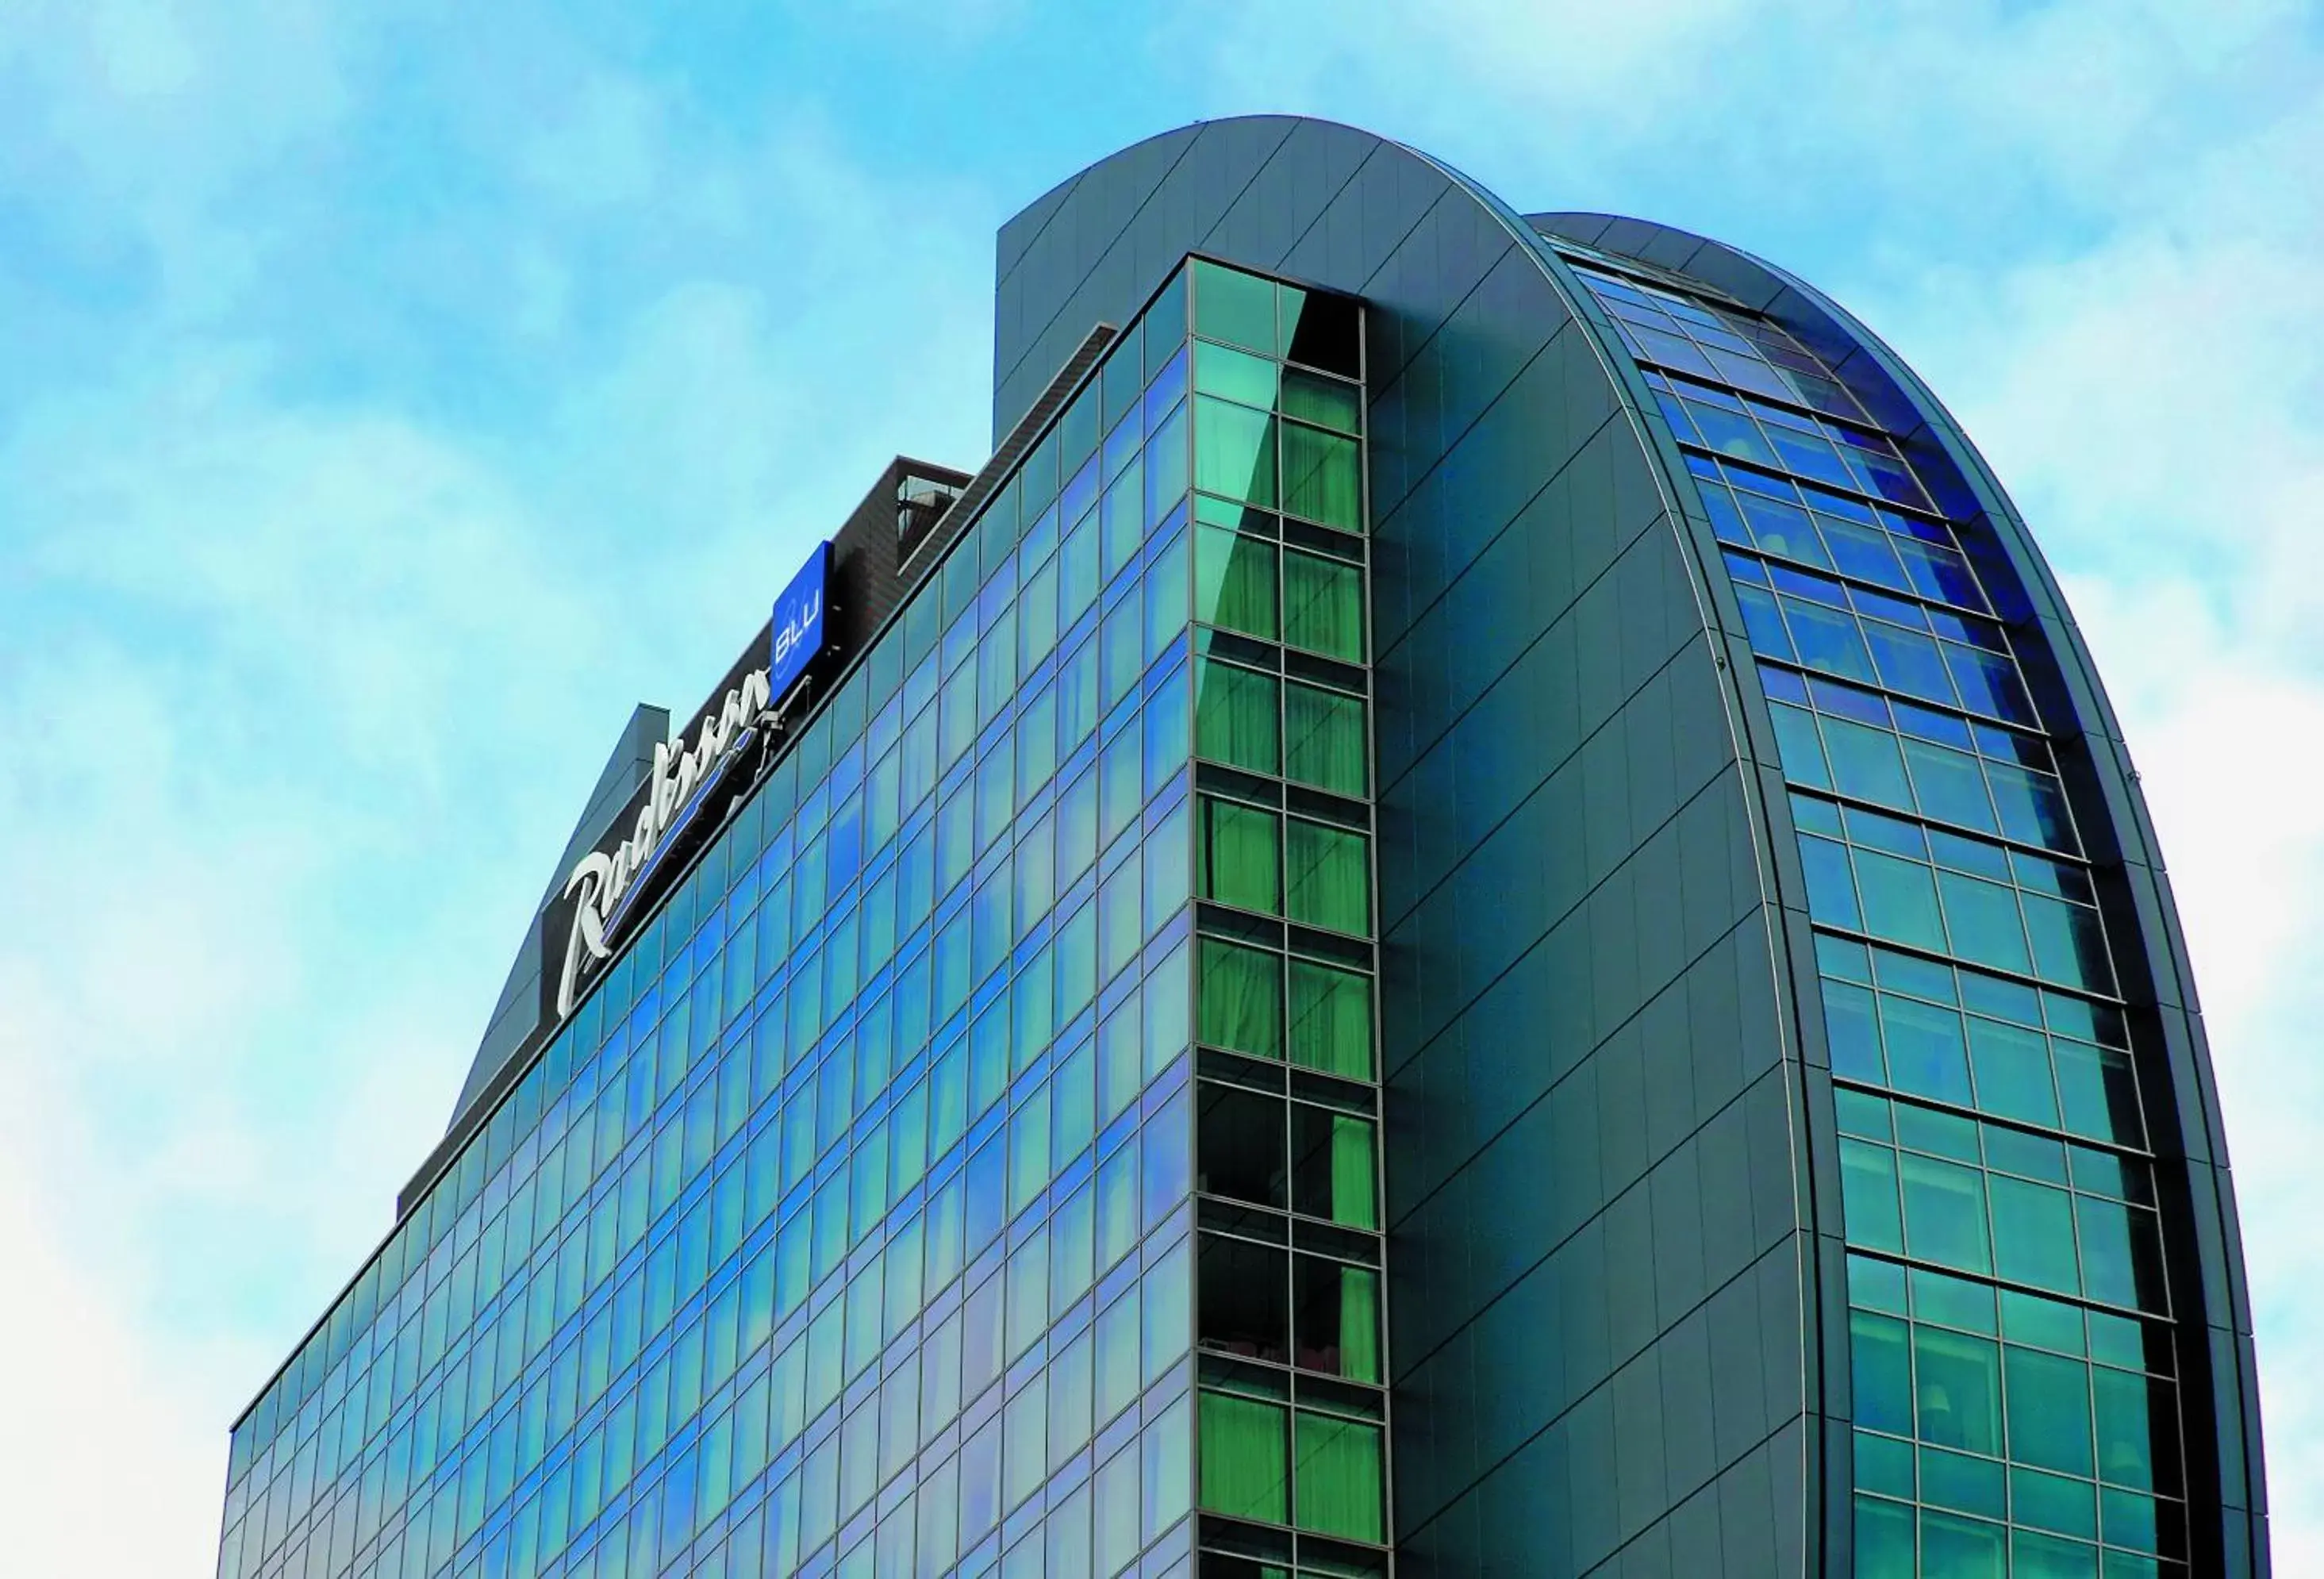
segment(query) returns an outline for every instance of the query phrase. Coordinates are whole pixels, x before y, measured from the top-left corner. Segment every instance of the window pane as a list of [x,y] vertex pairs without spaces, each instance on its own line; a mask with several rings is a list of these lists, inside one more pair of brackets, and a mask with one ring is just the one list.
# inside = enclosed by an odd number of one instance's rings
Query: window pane
[[2079,1288],[2070,1198],[2064,1190],[1996,1176],[1989,1182],[1997,1274],[2004,1278],[2070,1294]]
[[1222,627],[1272,639],[1277,633],[1276,545],[1270,540],[1206,523],[1196,527],[1196,620]]
[[1360,430],[1360,407],[1356,386],[1334,380],[1318,378],[1292,368],[1284,371],[1280,406],[1284,413],[1351,434]]
[[1266,413],[1207,396],[1195,396],[1195,485],[1201,490],[1271,506],[1277,502],[1276,420]]
[[1976,757],[1928,742],[1911,740],[1904,746],[1921,809],[1930,817],[1990,833],[1996,831],[1992,808],[1987,795],[1985,776]]
[[1278,818],[1274,812],[1205,796],[1200,799],[1201,835],[1198,852],[1198,891],[1204,898],[1250,910],[1280,914],[1282,903],[1278,875]]
[[1200,1040],[1211,1045],[1273,1058],[1283,1057],[1283,993],[1280,958],[1273,954],[1212,938],[1201,939],[1198,1022]]
[[1877,936],[1942,953],[1946,946],[1932,874],[1928,867],[1879,852],[1858,849],[1852,854],[1863,905],[1865,930]]
[[1873,678],[1856,622],[1850,615],[1796,598],[1787,597],[1781,599],[1802,661],[1811,667],[1854,679],[1868,680]]
[[1368,843],[1363,835],[1293,817],[1286,825],[1285,863],[1287,913],[1293,919],[1351,933],[1370,931],[1370,865]]
[[1883,681],[1896,690],[1950,704],[1956,699],[1949,675],[1933,640],[1920,633],[1905,631],[1875,621],[1867,621],[1863,629]]
[[1968,1020],[1969,1056],[1975,1075],[1976,1106],[1993,1114],[2052,1127],[2059,1123],[2058,1103],[2052,1088],[2047,1039],[2037,1031],[1972,1016]]
[[1290,965],[1290,1010],[1289,1050],[1292,1062],[1329,1073],[1363,1080],[1373,1078],[1370,983],[1369,977],[1296,958]]
[[1982,1177],[1978,1170],[1928,1158],[1907,1154],[1900,1157],[1908,1247],[1912,1255],[1980,1273],[1990,1270]]
[[1206,1233],[1200,1236],[1196,1285],[1199,1294],[1196,1331],[1201,1345],[1217,1352],[1277,1363],[1289,1361],[1289,1268],[1287,1252],[1280,1248]]
[[1278,286],[1279,350],[1291,360],[1354,377],[1360,375],[1360,318],[1357,304],[1344,299],[1312,294],[1289,285]]
[[1302,1104],[1292,1105],[1293,1206],[1296,1211],[1365,1230],[1377,1229],[1375,1140],[1372,1123],[1364,1119]]
[[1994,1455],[2000,1454],[2000,1380],[1997,1346],[1987,1340],[1918,1325],[1913,1328],[1917,1435],[1923,1442]]
[[1834,787],[1842,794],[1909,809],[1914,803],[1894,734],[1842,719],[1826,717],[1821,724],[1831,766]]
[[1350,796],[1365,794],[1368,779],[1363,702],[1358,698],[1287,680],[1285,686],[1285,770],[1286,777]]
[[1944,1575],[1946,1579],[2003,1579],[2004,1568],[2003,1527],[1980,1520],[1925,1510],[1922,1516],[1923,1572],[1931,1575]]
[[2004,1351],[2008,1416],[2009,1456],[2015,1460],[2081,1476],[2093,1474],[2089,1369],[2082,1362],[2011,1346]]
[[1282,563],[1284,633],[1286,642],[1353,663],[1363,660],[1364,615],[1360,571],[1356,567],[1286,548]]
[[1277,1208],[1286,1205],[1285,1106],[1281,1098],[1205,1082],[1199,1088],[1197,1188],[1206,1193]]
[[1196,751],[1202,757],[1259,772],[1273,774],[1281,771],[1278,682],[1274,677],[1204,659],[1196,662]]
[[1887,1078],[1875,1013],[1874,994],[1863,987],[1827,978],[1821,983],[1831,1063],[1834,1076],[1880,1084]]
[[1296,1518],[1300,1528],[1365,1541],[1379,1541],[1383,1535],[1382,1432],[1374,1426],[1302,1412],[1296,1416]]
[[1858,1495],[1855,1501],[1855,1564],[1858,1579],[1915,1579],[1918,1570],[1915,1556],[1914,1512],[1910,1507]]
[[1303,1255],[1296,1260],[1294,1306],[1296,1364],[1372,1383],[1381,1381],[1379,1328],[1379,1294],[1378,1276],[1371,1270]]
[[1297,423],[1279,423],[1283,442],[1283,504],[1286,511],[1351,531],[1362,530],[1361,464],[1356,440]]
[[1840,1141],[1845,1230],[1849,1243],[1900,1253],[1904,1248],[1897,1201],[1895,1153],[1886,1148],[1844,1137]]
[[1194,374],[1197,392],[1216,395],[1266,411],[1276,408],[1279,365],[1269,357],[1259,356],[1217,345],[1198,342],[1195,347]]
[[1272,356],[1276,348],[1275,285],[1272,282],[1198,259],[1193,265],[1195,331]]
[[1863,926],[1857,900],[1853,877],[1845,846],[1832,840],[1803,835],[1797,839],[1807,887],[1810,912],[1815,920],[1854,930]]
[[1822,790],[1832,787],[1813,716],[1803,708],[1778,703],[1771,706],[1777,739],[1779,760],[1788,781]]
[[1952,935],[1952,951],[1966,960],[2024,974],[2031,969],[2015,893],[2006,887],[1948,871],[1938,877],[1943,892],[1946,919]]
[[1199,1396],[1198,1414],[1199,1497],[1202,1507],[1232,1517],[1286,1523],[1289,1509],[1288,1411],[1277,1405],[1205,1391]]
[[1906,1324],[1900,1320],[1859,1310],[1850,1313],[1850,1346],[1854,1420],[1859,1426],[1904,1436],[1911,1436],[1913,1399]]
[[1884,993],[1879,999],[1879,1016],[1886,1048],[1891,1084],[1898,1090],[1966,1106],[1970,1103],[1971,1094],[1960,1014],[1955,1011]]

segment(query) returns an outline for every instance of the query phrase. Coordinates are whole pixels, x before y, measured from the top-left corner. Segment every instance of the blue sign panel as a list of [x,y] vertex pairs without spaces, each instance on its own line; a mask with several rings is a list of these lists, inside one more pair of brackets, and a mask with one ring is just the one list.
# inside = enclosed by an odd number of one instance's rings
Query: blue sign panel
[[827,540],[819,544],[775,603],[769,637],[769,680],[771,703],[779,705],[825,643],[825,586],[831,558],[831,545]]

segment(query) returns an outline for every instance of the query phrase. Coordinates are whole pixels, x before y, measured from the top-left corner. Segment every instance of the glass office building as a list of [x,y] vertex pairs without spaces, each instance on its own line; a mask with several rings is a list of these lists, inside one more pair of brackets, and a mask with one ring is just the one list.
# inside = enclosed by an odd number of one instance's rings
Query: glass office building
[[974,476],[899,460],[694,718],[639,710],[573,832],[445,1135],[401,1197],[397,1227],[235,1427],[220,1575],[1224,1575],[1681,1573],[2147,1577],[2267,1570],[2253,1353],[2223,1134],[2171,892],[2103,690],[2022,519],[1934,396],[1864,328],[1798,279],[1701,237],[1628,219],[1519,213],[1427,156],[1343,126],[1263,116],[1194,125],[1113,154],[1030,205],[999,237],[993,458]]

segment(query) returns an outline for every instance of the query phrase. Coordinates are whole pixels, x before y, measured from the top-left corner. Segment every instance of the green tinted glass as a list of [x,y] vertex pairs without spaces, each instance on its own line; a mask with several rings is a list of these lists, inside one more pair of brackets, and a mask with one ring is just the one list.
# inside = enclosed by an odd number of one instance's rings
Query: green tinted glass
[[1202,757],[1270,775],[1281,769],[1278,682],[1273,676],[1208,660],[1196,660],[1196,751]]
[[1295,818],[1286,823],[1285,837],[1286,913],[1293,919],[1351,933],[1366,933],[1370,926],[1369,843],[1361,834]]
[[1364,654],[1364,614],[1361,572],[1357,567],[1286,548],[1282,563],[1284,638],[1289,643],[1352,663],[1362,661]]
[[1287,415],[1348,433],[1359,432],[1360,419],[1360,398],[1354,385],[1316,376],[1294,369],[1284,370],[1280,397],[1280,409]]
[[1286,1522],[1289,1512],[1288,1411],[1279,1405],[1206,1391],[1199,1395],[1198,1451],[1200,1468],[1199,1501],[1204,1508],[1232,1517]]
[[1277,634],[1277,547],[1273,541],[1207,524],[1196,526],[1195,577],[1195,618],[1202,623],[1270,639]]
[[1198,997],[1198,1037],[1206,1044],[1279,1059],[1283,1051],[1283,991],[1281,961],[1277,955],[1216,939],[1201,939]]
[[1359,532],[1363,527],[1360,456],[1355,439],[1295,422],[1282,424],[1282,502],[1286,511],[1347,531]]
[[1276,350],[1276,285],[1269,281],[1198,259],[1193,269],[1194,293],[1194,317],[1196,333],[1270,355]]
[[1283,901],[1279,879],[1279,818],[1271,811],[1204,796],[1200,800],[1201,835],[1198,851],[1198,891],[1204,898],[1250,910],[1280,914]]
[[1195,346],[1194,374],[1196,390],[1201,393],[1219,396],[1263,411],[1272,410],[1276,404],[1279,367],[1275,361],[1204,341]]
[[1296,1517],[1300,1528],[1358,1540],[1379,1541],[1383,1537],[1384,1496],[1381,1430],[1373,1426],[1302,1411],[1296,1417]]
[[1264,505],[1274,505],[1277,497],[1276,420],[1264,412],[1208,396],[1195,397],[1195,483],[1202,490]]
[[1361,699],[1286,680],[1285,694],[1286,776],[1346,795],[1363,796],[1368,787],[1367,753],[1364,734],[1364,706]]
[[1290,1010],[1289,1050],[1292,1062],[1333,1074],[1360,1080],[1373,1079],[1370,981],[1367,976],[1296,958],[1290,965],[1289,1006]]

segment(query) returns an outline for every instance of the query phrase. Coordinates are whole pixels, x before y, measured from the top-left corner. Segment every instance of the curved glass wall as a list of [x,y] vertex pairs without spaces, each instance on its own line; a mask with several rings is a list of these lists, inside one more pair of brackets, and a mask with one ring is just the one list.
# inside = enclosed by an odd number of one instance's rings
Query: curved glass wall
[[1864,1575],[2118,1576],[2183,1574],[2185,1491],[2153,1170],[2104,919],[2058,772],[1994,596],[1910,460],[1817,356],[1775,323],[1655,271],[1574,247],[1574,268],[1615,323],[1680,445],[1720,542],[1773,715],[1816,932],[1840,1142],[1855,1421],[1856,1571]]

